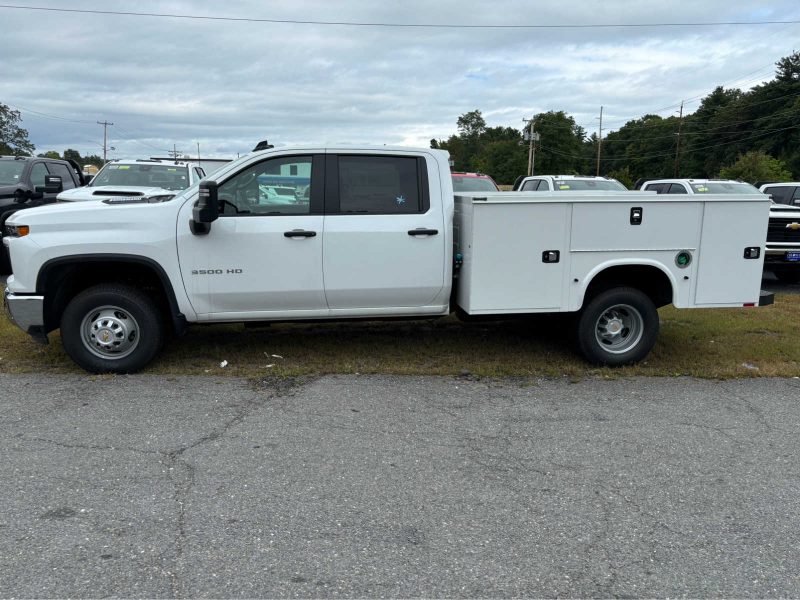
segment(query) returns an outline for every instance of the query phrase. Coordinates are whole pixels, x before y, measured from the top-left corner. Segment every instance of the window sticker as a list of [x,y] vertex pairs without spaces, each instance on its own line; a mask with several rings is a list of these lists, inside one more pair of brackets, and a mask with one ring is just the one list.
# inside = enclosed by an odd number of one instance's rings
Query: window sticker
[[398,205],[402,205],[405,204],[406,200],[404,196],[402,195],[400,195],[396,197],[396,201]]
[[129,170],[130,168],[130,166],[128,165],[119,165],[117,168],[121,170]]
[[559,187],[560,190],[569,190],[570,188],[570,186],[566,184],[560,184]]

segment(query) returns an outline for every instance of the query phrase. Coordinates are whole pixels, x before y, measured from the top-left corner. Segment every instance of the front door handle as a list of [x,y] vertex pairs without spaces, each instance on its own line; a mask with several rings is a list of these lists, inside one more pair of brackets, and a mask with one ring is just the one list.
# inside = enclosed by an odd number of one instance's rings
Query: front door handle
[[417,228],[418,229],[409,230],[407,234],[413,236],[426,235],[437,235],[439,231],[435,229]]
[[284,236],[288,238],[293,238],[297,237],[308,238],[316,236],[316,232],[312,231],[300,230],[296,230],[288,231],[284,232]]

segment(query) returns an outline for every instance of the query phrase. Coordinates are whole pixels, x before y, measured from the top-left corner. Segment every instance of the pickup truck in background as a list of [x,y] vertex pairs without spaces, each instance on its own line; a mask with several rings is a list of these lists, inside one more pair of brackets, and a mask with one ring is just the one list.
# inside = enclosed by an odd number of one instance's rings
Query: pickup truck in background
[[[18,210],[56,202],[57,195],[63,191],[77,188],[86,184],[80,167],[75,162],[41,157],[19,156],[0,156],[0,238],[3,234],[5,221]],[[6,248],[0,244],[0,274],[4,275],[10,273],[10,263]]]
[[783,283],[800,283],[800,182],[784,182],[761,185],[759,189],[763,193],[769,196],[774,203],[771,207],[764,269],[770,271]]
[[[163,202],[150,203],[146,198],[112,198],[101,202],[69,203],[17,213],[9,220],[7,240],[15,273],[8,280],[4,301],[12,321],[36,339],[46,343],[48,333],[60,327],[63,346],[74,361],[90,372],[137,372],[154,358],[170,333],[180,334],[189,323],[284,321],[446,316],[453,311],[474,317],[534,313],[572,313],[574,344],[590,362],[616,366],[644,359],[656,341],[659,327],[658,307],[672,303],[678,308],[755,306],[771,303],[772,295],[759,293],[769,201],[763,194],[688,196],[667,201],[652,193],[592,194],[563,192],[465,192],[454,197],[447,153],[440,150],[380,147],[344,148],[272,148],[249,154],[221,168],[214,176]],[[272,180],[295,191],[278,199],[268,191]]]
[[779,183],[762,185],[759,189],[745,182],[730,180],[696,179],[661,179],[646,181],[641,186],[641,191],[655,191],[659,194],[681,195],[686,194],[693,195],[715,193],[748,194],[763,193],[772,199],[770,209],[765,251],[764,270],[771,272],[783,283],[800,283],[800,206],[793,205],[796,194],[797,184]]
[[623,192],[628,189],[616,179],[599,176],[566,175],[537,175],[518,178],[512,191],[535,191],[539,192],[558,191]]
[[155,159],[145,159],[123,160],[116,159],[109,162],[92,177],[90,182],[84,187],[65,190],[56,197],[59,202],[69,202],[99,200],[116,197],[147,197],[153,199],[166,199],[196,183],[206,175],[200,164],[176,160],[166,161]]

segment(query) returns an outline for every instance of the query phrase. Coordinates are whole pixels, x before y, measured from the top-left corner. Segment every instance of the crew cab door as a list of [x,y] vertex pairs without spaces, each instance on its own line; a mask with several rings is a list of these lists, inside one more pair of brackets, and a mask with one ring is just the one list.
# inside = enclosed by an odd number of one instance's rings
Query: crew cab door
[[192,235],[189,225],[192,203],[186,203],[177,223],[179,261],[187,293],[196,312],[208,319],[222,320],[314,316],[323,316],[327,313],[322,274],[322,253],[324,158],[322,154],[268,157],[218,181],[219,187],[220,215],[206,235]]
[[413,154],[391,153],[339,153],[326,156],[325,225],[323,244],[323,265],[326,299],[332,314],[360,313],[369,315],[369,309],[408,308],[434,305],[444,285],[446,247],[446,234],[441,194],[438,184],[433,192],[429,187],[427,159]]

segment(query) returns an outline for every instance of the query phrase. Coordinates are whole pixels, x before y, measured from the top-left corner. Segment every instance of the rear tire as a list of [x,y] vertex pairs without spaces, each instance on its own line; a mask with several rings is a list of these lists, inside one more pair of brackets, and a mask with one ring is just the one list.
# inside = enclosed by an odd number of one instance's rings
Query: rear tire
[[164,341],[164,327],[162,314],[152,299],[142,292],[130,286],[121,284],[102,284],[86,289],[71,300],[64,311],[61,321],[61,334],[63,347],[67,353],[79,366],[92,373],[134,373],[146,366],[160,350]]
[[589,301],[579,314],[575,324],[574,343],[581,354],[589,361],[595,364],[609,366],[619,366],[639,362],[647,356],[657,340],[659,329],[659,319],[657,310],[652,300],[638,289],[627,287],[617,287],[602,292]]

